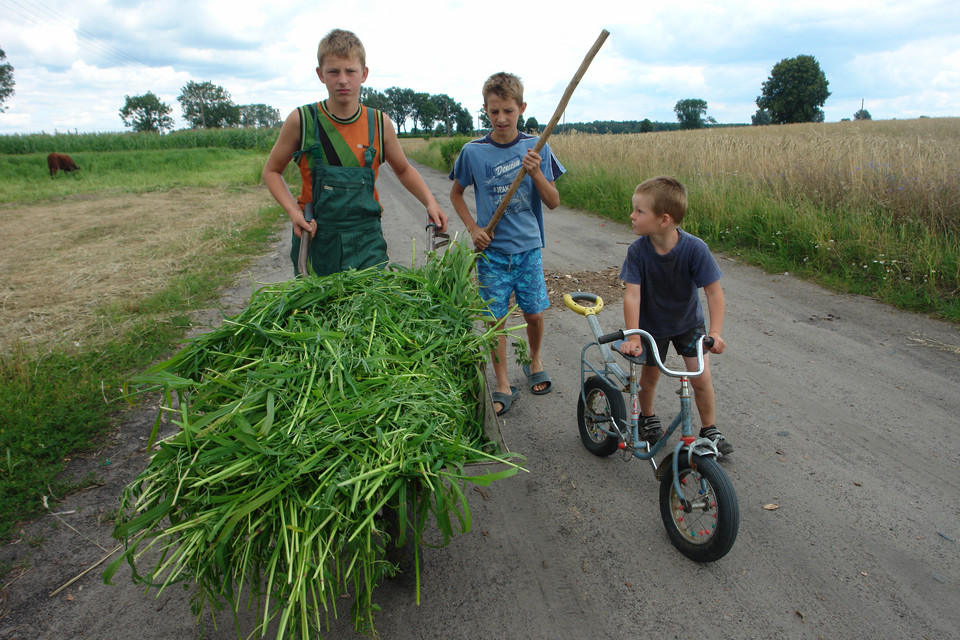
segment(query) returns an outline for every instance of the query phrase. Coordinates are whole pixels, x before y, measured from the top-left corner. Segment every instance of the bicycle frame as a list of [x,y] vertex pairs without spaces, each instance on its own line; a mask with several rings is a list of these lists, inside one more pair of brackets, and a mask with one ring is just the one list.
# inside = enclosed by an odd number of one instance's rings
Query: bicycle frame
[[[645,330],[621,330],[611,334],[603,334],[597,315],[604,304],[599,296],[583,292],[564,295],[564,302],[569,308],[586,317],[595,340],[584,347],[581,354],[581,397],[586,405],[585,382],[591,374],[601,376],[631,398],[627,424],[619,425],[614,417],[609,418],[612,430],[601,424],[597,426],[605,432],[618,439],[620,448],[633,458],[650,461],[657,479],[661,479],[664,462],[673,470],[675,488],[680,492],[678,465],[670,465],[671,460],[680,456],[685,449],[691,467],[695,468],[694,455],[719,457],[719,452],[711,440],[697,437],[693,434],[690,378],[702,375],[705,368],[703,357],[703,336],[697,342],[697,371],[681,371],[668,369],[661,360],[653,337]],[[637,370],[645,361],[647,347],[651,351],[661,373],[680,380],[680,411],[665,430],[664,434],[653,446],[639,438],[639,379]],[[619,354],[630,362],[629,374],[617,363],[610,343],[633,335],[641,335],[645,352],[638,357]],[[654,459],[679,426],[682,434],[674,449],[662,460],[659,468]],[[591,360],[592,349],[598,350],[600,364],[594,365]],[[583,307],[578,301],[593,302],[593,307]]]

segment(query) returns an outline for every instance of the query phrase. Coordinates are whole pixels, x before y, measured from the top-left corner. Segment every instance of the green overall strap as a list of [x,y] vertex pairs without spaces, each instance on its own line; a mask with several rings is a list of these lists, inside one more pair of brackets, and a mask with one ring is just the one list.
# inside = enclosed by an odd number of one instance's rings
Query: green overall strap
[[381,111],[368,108],[368,112],[367,116],[368,122],[368,145],[365,152],[366,167],[372,167],[374,159],[376,155],[375,143],[376,127],[376,121],[381,118]]
[[[329,147],[328,158],[328,163],[335,166],[360,167],[355,154],[341,134],[337,130],[333,123],[327,118],[319,119],[315,109],[315,126],[325,148]],[[335,164],[333,157],[338,158]]]
[[[355,154],[329,118],[318,119],[317,109],[312,105],[315,124],[319,121],[321,130],[318,134],[322,145],[327,153],[328,164],[335,165],[332,155],[340,159],[339,166],[347,166],[360,167]],[[368,143],[364,155],[365,160],[364,166],[371,169],[377,152],[375,144],[376,140],[377,123],[382,117],[382,112],[368,107]]]
[[[308,163],[312,175],[314,165],[322,164],[325,156],[323,148],[323,144],[319,132],[316,104],[310,104],[298,108],[300,112],[300,149],[293,152],[292,156],[294,161],[299,164],[300,157],[309,152],[311,162]],[[307,116],[311,117],[314,123],[314,140],[311,146],[307,147],[306,132],[307,122],[309,121]],[[329,158],[337,156],[330,147],[325,154]]]
[[[350,148],[347,142],[328,118],[319,119],[319,110],[316,104],[310,104],[299,108],[301,112],[301,149],[293,153],[293,158],[297,162],[304,153],[310,152],[313,160],[321,163],[325,160],[327,165],[334,166],[360,167],[355,154]],[[365,167],[372,167],[372,162],[375,157],[375,150],[372,157],[369,152],[373,149],[376,132],[376,123],[374,118],[382,117],[379,111],[370,109],[374,117],[368,119],[369,130],[365,158]],[[313,120],[313,131],[314,137],[313,144],[308,147],[306,138],[306,124],[309,120]]]

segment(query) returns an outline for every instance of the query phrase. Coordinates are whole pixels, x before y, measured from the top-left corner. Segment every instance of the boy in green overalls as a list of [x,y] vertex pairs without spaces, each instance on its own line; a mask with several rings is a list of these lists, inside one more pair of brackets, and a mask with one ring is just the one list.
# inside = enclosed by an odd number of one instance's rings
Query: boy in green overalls
[[[273,196],[290,216],[293,234],[292,260],[296,274],[300,241],[304,232],[311,234],[309,260],[312,270],[320,276],[350,269],[385,265],[388,259],[380,221],[382,211],[375,185],[378,168],[384,160],[388,163],[403,186],[425,206],[429,218],[443,233],[449,221],[419,173],[406,159],[392,123],[386,114],[359,104],[359,91],[368,74],[364,47],[356,35],[349,31],[334,28],[319,43],[317,75],[328,89],[328,99],[300,107],[287,116],[263,170],[264,181]],[[292,157],[298,163],[303,181],[300,198],[294,198],[282,174]]]

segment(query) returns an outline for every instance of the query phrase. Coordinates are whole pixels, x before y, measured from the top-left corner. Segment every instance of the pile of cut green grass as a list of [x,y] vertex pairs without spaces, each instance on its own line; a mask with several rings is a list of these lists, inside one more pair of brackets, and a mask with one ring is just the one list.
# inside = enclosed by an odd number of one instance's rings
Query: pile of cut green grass
[[[469,275],[476,254],[458,244],[419,268],[370,269],[296,280],[261,289],[245,310],[135,380],[146,389],[163,389],[168,414],[180,430],[161,444],[150,465],[125,491],[115,536],[127,540],[127,549],[104,575],[108,581],[124,559],[133,566],[135,581],[162,589],[181,580],[193,584],[196,608],[217,608],[225,601],[236,613],[245,588],[266,608],[256,635],[277,618],[281,636],[315,637],[343,594],[354,594],[353,621],[358,629],[373,630],[373,592],[378,583],[397,569],[386,557],[388,547],[403,544],[408,536],[417,550],[429,523],[435,523],[444,544],[472,525],[463,482],[484,484],[517,473],[513,454],[492,450],[483,435],[485,399],[484,360],[503,329],[474,330],[486,307]],[[468,473],[467,464],[491,461],[504,463],[504,469],[482,475]],[[136,559],[148,550],[155,560],[144,575]],[[395,514],[398,529],[389,531],[390,513]]]

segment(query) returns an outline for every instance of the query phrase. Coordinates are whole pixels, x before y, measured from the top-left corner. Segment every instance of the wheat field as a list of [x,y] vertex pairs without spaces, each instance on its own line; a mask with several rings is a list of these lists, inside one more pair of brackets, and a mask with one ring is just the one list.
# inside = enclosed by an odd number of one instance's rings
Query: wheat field
[[654,175],[671,174],[694,183],[742,184],[762,191],[769,197],[791,202],[808,202],[825,208],[868,209],[882,212],[899,221],[916,219],[939,231],[960,231],[960,119],[922,119],[903,121],[862,121],[753,127],[732,127],[673,132],[615,135],[564,134],[551,137],[548,142],[572,174],[594,175],[599,172],[635,183]]

